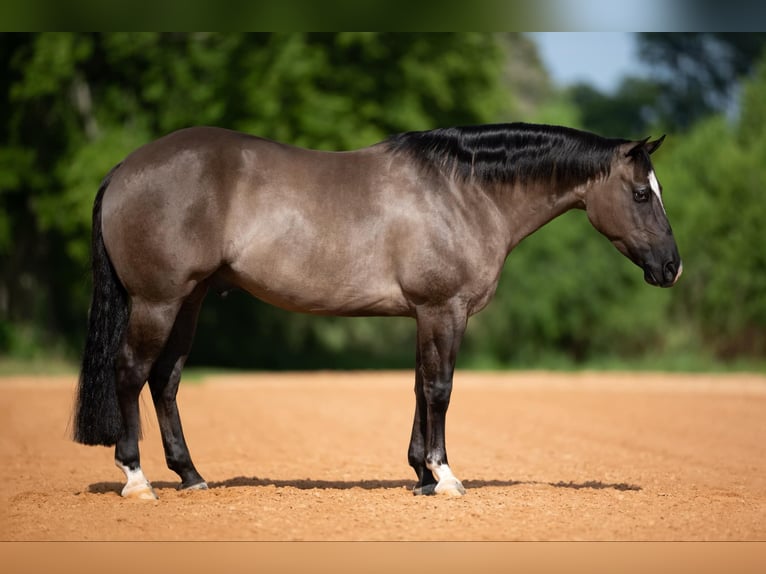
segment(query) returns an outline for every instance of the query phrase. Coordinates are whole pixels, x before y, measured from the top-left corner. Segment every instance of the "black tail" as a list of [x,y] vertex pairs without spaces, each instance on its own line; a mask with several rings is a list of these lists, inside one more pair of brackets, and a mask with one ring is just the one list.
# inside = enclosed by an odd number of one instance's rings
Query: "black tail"
[[115,360],[129,317],[129,307],[127,293],[118,278],[106,251],[102,235],[101,215],[102,197],[118,165],[110,171],[103,181],[96,196],[93,209],[92,254],[93,289],[89,318],[89,322],[77,393],[74,417],[74,441],[90,445],[114,445],[119,437],[123,425],[117,397],[116,384]]

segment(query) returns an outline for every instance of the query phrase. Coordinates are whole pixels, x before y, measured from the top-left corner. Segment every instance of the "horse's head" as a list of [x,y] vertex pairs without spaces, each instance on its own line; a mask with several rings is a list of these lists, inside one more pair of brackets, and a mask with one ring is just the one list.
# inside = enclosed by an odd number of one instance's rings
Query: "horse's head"
[[682,264],[662,200],[662,189],[657,179],[649,157],[664,141],[664,136],[652,142],[646,140],[621,144],[617,150],[609,176],[597,184],[589,188],[585,197],[585,207],[591,223],[613,243],[619,251],[644,270],[645,280],[652,285],[667,287],[674,285],[682,273]]

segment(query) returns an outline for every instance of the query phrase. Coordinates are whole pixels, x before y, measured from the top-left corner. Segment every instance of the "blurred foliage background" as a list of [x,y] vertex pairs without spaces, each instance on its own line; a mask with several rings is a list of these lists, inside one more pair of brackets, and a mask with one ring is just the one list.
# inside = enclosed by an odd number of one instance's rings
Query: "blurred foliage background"
[[[517,121],[564,124],[618,137],[670,136],[654,160],[685,267],[683,279],[670,291],[648,287],[639,271],[590,226],[584,212],[569,212],[528,238],[510,255],[496,297],[487,310],[471,319],[459,367],[630,367],[693,369],[761,364],[766,354],[766,200],[766,34],[639,34],[640,56],[653,67],[650,76],[627,77],[613,94],[586,84],[556,89],[541,62],[535,44],[521,33],[287,33],[265,34],[219,33],[0,34],[0,361],[59,361],[76,364],[83,340],[90,294],[89,247],[91,205],[102,176],[133,149],[174,129],[201,124],[224,126],[307,147],[338,150],[366,146],[397,132],[451,125]],[[223,299],[211,294],[204,306],[190,364],[224,367],[273,369],[410,367],[414,361],[415,323],[409,319],[312,317],[284,312],[236,292]]]

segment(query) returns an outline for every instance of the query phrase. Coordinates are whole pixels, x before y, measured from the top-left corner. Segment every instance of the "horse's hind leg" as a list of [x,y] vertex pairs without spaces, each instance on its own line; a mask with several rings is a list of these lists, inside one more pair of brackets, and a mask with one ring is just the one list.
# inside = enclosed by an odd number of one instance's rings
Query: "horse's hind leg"
[[191,347],[195,331],[200,307],[207,291],[207,286],[201,283],[184,303],[179,312],[166,345],[149,376],[149,384],[159,423],[167,466],[181,477],[180,489],[206,489],[207,485],[193,464],[184,436],[176,400],[177,393],[181,378],[181,373]]
[[141,470],[138,443],[141,433],[140,428],[139,395],[148,377],[154,363],[159,356],[171,331],[179,307],[178,303],[163,304],[149,303],[135,297],[131,303],[131,313],[124,341],[117,357],[116,374],[117,393],[122,419],[122,431],[115,448],[115,463],[125,473],[127,481],[122,491],[122,496],[134,498],[157,499],[156,494]]

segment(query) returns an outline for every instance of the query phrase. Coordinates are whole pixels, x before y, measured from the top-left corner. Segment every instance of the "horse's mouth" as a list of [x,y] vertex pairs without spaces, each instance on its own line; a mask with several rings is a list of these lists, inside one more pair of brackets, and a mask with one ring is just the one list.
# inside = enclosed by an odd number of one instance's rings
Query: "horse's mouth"
[[653,286],[660,286],[659,282],[658,281],[655,277],[651,270],[647,268],[644,268],[644,278],[647,283]]

